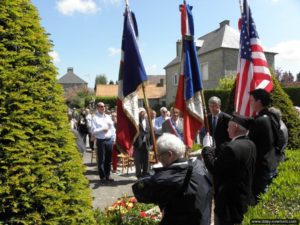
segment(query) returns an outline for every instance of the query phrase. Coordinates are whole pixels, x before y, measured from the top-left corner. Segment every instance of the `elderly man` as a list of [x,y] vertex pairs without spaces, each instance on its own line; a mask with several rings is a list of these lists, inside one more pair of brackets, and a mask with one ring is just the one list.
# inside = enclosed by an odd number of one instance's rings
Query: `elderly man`
[[166,107],[161,107],[160,111],[161,115],[162,116],[157,117],[155,120],[154,130],[155,134],[157,137],[161,135],[162,133],[162,124],[169,118],[168,113],[168,111]]
[[210,205],[212,194],[211,181],[203,162],[195,158],[188,161],[184,159],[185,149],[185,145],[179,138],[172,134],[165,133],[157,140],[158,158],[163,167],[154,168],[154,174],[148,177],[141,179],[134,184],[132,188],[135,196],[139,202],[158,204],[163,213],[163,217],[160,224],[165,225],[210,225]]
[[115,142],[115,129],[114,124],[110,116],[105,113],[105,106],[103,102],[99,102],[97,105],[97,111],[96,115],[92,118],[92,134],[96,137],[97,151],[97,155],[98,169],[101,183],[110,182],[114,180],[110,176],[111,167],[112,153],[112,147]]
[[203,143],[204,143],[204,147],[202,151],[202,155],[206,166],[213,175],[214,177],[215,199],[215,225],[219,225],[238,224],[242,222],[244,213],[247,212],[248,207],[252,202],[253,197],[252,192],[252,184],[255,167],[256,157],[256,148],[254,143],[246,137],[249,126],[248,120],[245,118],[234,116],[228,125],[228,132],[229,136],[232,140],[228,144],[222,145],[218,156],[216,158],[215,147],[211,147],[212,145],[211,137],[209,135],[205,136]]

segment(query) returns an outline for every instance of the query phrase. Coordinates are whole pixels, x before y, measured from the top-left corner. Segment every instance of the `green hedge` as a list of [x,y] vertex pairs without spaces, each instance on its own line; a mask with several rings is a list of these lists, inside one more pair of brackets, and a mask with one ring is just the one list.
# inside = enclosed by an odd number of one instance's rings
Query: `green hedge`
[[0,6],[0,151],[0,224],[95,224],[94,212],[92,206],[92,200],[88,182],[84,175],[84,167],[66,116],[67,109],[64,103],[61,87],[57,85],[56,76],[57,72],[49,53],[52,47],[45,30],[41,27],[39,17],[36,9],[29,0],[2,0]]
[[255,207],[251,207],[245,215],[242,223],[246,225],[251,224],[251,219],[300,219],[300,156],[300,152],[298,148],[298,151],[286,151],[286,161],[281,164],[278,169],[280,174],[274,179],[272,183],[269,187],[267,192],[261,196],[261,200]]
[[96,97],[95,104],[99,103],[97,102],[102,102],[109,106],[109,109],[114,109],[116,105],[116,99],[118,98],[114,97]]
[[[222,111],[226,111],[227,109],[227,105],[229,104],[229,100],[230,90],[204,90],[204,95],[207,111],[209,111],[208,108],[208,101],[210,97],[215,96],[219,97],[221,100],[221,107]],[[231,113],[233,112],[228,112]]]
[[283,87],[283,89],[287,94],[290,98],[295,106],[300,106],[300,87]]

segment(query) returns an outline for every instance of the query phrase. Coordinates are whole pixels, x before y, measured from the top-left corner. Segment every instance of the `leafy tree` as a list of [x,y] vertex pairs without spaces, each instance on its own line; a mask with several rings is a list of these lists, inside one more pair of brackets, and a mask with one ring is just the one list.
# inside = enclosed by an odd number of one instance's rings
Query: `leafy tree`
[[98,84],[107,84],[107,78],[105,74],[101,74],[97,76],[96,77],[95,82],[95,86]]
[[300,71],[296,76],[296,81],[299,82],[300,82]]
[[289,71],[290,72],[286,72],[288,71],[284,72],[280,80],[281,83],[286,85],[287,84],[292,83],[294,79],[294,78],[291,72]]
[[88,182],[83,173],[82,159],[76,147],[73,134],[70,132],[66,114],[67,110],[62,97],[62,89],[57,83],[56,79],[57,71],[48,54],[52,47],[47,35],[40,24],[40,19],[36,9],[29,0],[2,0],[0,6],[0,151],[0,224],[95,224],[94,213],[92,208],[90,192]]
[[114,85],[114,81],[110,80],[109,83],[109,85]]
[[219,79],[219,83],[217,89],[225,90],[229,90],[232,89],[233,86],[235,82],[235,79],[236,75],[226,75],[228,76],[224,76],[224,77]]

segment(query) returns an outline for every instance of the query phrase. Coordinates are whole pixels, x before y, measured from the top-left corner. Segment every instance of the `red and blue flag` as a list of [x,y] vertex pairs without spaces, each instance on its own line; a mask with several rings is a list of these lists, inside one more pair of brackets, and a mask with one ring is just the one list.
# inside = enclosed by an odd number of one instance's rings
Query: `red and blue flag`
[[138,126],[139,122],[138,109],[138,97],[137,92],[142,86],[143,82],[147,81],[147,75],[142,61],[137,42],[138,30],[134,14],[127,6],[125,11],[122,41],[121,61],[120,63],[118,87],[117,108],[117,118],[116,141],[118,148],[122,151],[128,154],[139,131]]
[[194,41],[194,28],[192,12],[192,6],[185,3],[182,5],[180,5],[181,17],[182,48],[182,51],[179,80],[176,98],[175,102],[174,107],[181,110],[184,122],[184,142],[190,149],[192,146],[195,138],[197,134],[203,123],[204,114],[203,113],[203,103],[201,95],[201,91],[203,87],[196,49]]

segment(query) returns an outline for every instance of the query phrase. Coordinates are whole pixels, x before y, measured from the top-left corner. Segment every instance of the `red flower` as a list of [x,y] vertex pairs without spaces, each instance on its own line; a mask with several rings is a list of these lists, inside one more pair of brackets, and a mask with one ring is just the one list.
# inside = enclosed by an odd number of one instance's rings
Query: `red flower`
[[141,213],[140,211],[140,217],[144,218],[147,217],[147,213],[142,211]]
[[155,215],[151,215],[150,218],[151,219],[153,220],[157,217]]

